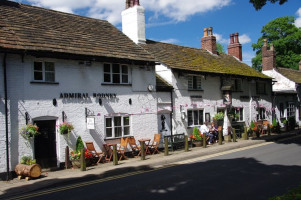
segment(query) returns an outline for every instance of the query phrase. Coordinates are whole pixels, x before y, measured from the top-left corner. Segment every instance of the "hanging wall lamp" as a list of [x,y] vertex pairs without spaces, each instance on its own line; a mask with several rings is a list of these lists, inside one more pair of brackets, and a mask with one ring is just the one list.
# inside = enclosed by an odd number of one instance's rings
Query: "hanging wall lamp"
[[132,99],[130,97],[129,102],[129,104],[132,105]]
[[53,106],[57,106],[57,101],[54,97],[53,102]]
[[99,98],[99,105],[102,106],[102,100],[103,99]]

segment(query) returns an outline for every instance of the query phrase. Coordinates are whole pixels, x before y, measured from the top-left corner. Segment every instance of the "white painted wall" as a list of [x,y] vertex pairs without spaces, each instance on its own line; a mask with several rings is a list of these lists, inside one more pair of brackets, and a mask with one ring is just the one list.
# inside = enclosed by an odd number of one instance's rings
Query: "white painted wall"
[[140,43],[144,44],[146,42],[145,29],[145,19],[144,8],[141,6],[135,6],[122,11],[122,32],[135,42],[136,44]]
[[[28,112],[32,120],[42,117],[50,117],[57,120],[58,125],[62,120],[62,110],[66,113],[67,121],[73,124],[75,129],[69,137],[60,135],[57,130],[57,150],[58,162],[64,162],[64,150],[67,144],[74,149],[76,138],[80,135],[84,141],[93,141],[97,149],[100,150],[105,141],[105,130],[104,123],[106,115],[118,115],[118,113],[124,113],[131,114],[131,134],[138,138],[149,138],[153,139],[153,134],[158,132],[157,121],[157,97],[155,92],[149,92],[146,87],[150,84],[155,85],[155,73],[154,69],[148,70],[144,70],[137,66],[131,66],[132,76],[132,85],[123,86],[117,85],[102,85],[103,75],[103,63],[93,62],[92,66],[79,65],[77,61],[50,59],[37,59],[26,56],[22,64],[20,55],[9,55],[7,60],[8,74],[8,94],[10,102],[9,106],[11,125],[9,126],[11,139],[10,149],[11,151],[11,166],[14,167],[23,155],[33,155],[33,143],[29,143],[22,137],[18,134],[19,130],[25,123],[25,112]],[[52,85],[46,84],[34,84],[30,83],[33,79],[33,64],[34,60],[49,61],[55,62],[55,72],[56,80],[59,84]],[[1,134],[0,141],[1,145],[0,173],[5,172],[6,166],[5,154],[3,142],[4,129],[3,110],[2,84],[0,84],[1,89],[0,92],[1,97],[0,112]],[[85,107],[95,113],[96,130],[86,130]],[[84,99],[61,99],[59,94],[64,92],[73,93],[88,93],[90,98]],[[93,93],[117,93],[117,99],[103,99],[102,106],[99,105],[98,99],[93,97]],[[52,101],[55,97],[57,100],[57,107],[53,106]],[[132,99],[132,105],[129,104],[129,99]],[[2,66],[0,70],[2,76]]]
[[[188,91],[188,83],[187,76],[181,76],[179,77],[177,73],[171,73],[171,70],[169,68],[161,65],[155,67],[157,72],[162,77],[166,78],[166,82],[170,80],[170,74],[172,78],[172,85],[174,88],[174,102],[173,125],[173,133],[177,134],[181,133],[190,134],[192,133],[192,127],[187,127],[188,123],[187,118],[187,110],[200,109],[204,111],[204,121],[205,119],[205,113],[210,113],[211,120],[216,113],[218,108],[225,108],[225,105],[223,105],[222,94],[220,87],[220,76],[211,76],[207,75],[202,78],[202,87],[203,91]],[[252,99],[252,96],[258,96],[256,93],[256,84],[249,80],[244,79],[242,83],[243,92],[232,92],[232,107],[242,107],[244,110],[244,122],[248,127],[251,121],[256,121],[257,112],[256,109],[259,106],[266,108],[266,119],[272,122],[272,116],[271,91],[267,86],[268,93],[265,95],[260,95],[260,99]],[[180,107],[183,106],[186,117],[184,120],[181,118],[181,114]],[[202,99],[191,99],[191,95],[196,96],[202,96]],[[239,98],[242,96],[248,96],[251,98],[246,100]]]

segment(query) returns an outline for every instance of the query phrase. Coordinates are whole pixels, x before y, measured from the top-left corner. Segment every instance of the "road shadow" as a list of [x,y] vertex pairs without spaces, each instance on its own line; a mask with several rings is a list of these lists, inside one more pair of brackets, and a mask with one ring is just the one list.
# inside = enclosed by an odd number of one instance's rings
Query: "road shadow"
[[[273,196],[282,194],[301,183],[301,166],[268,165],[264,164],[252,158],[237,158],[235,159],[219,159],[188,164],[172,166],[155,170],[151,167],[146,165],[138,167],[128,167],[111,170],[100,174],[92,175],[88,175],[81,178],[69,178],[62,180],[55,179],[42,181],[20,187],[8,189],[0,198],[6,199],[13,194],[20,194],[25,191],[29,192],[37,192],[43,189],[50,189],[88,181],[97,180],[116,175],[123,175],[137,170],[147,172],[124,178],[115,179],[105,182],[73,189],[64,191],[65,197],[68,196],[72,199],[85,199],[89,193],[89,198],[102,199],[137,199],[143,197],[144,200],[163,199],[214,199],[249,200],[247,199],[265,200]],[[47,194],[47,199],[63,199],[63,192]],[[37,189],[32,189],[35,185]]]

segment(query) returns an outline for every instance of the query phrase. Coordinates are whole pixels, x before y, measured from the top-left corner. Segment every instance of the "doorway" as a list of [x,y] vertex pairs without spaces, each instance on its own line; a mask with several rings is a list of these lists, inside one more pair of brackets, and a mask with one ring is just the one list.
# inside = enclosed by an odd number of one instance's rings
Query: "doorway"
[[34,138],[34,144],[35,158],[37,163],[41,165],[42,168],[50,168],[57,167],[57,163],[56,144],[56,121],[54,120],[43,120],[39,121],[35,121],[34,123],[39,127],[39,130],[40,134]]

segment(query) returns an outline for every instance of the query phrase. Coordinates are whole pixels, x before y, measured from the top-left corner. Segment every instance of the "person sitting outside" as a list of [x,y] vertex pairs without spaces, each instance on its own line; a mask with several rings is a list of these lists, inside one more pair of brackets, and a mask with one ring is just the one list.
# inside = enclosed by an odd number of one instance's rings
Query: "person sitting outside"
[[214,122],[212,122],[210,128],[209,126],[209,131],[213,136],[213,140],[217,142],[218,140],[218,129],[214,124]]
[[213,142],[213,135],[214,134],[210,133],[208,126],[208,122],[205,122],[204,124],[200,126],[199,131],[202,133],[200,134],[205,134],[206,137],[209,137],[209,143],[207,144],[212,144]]

